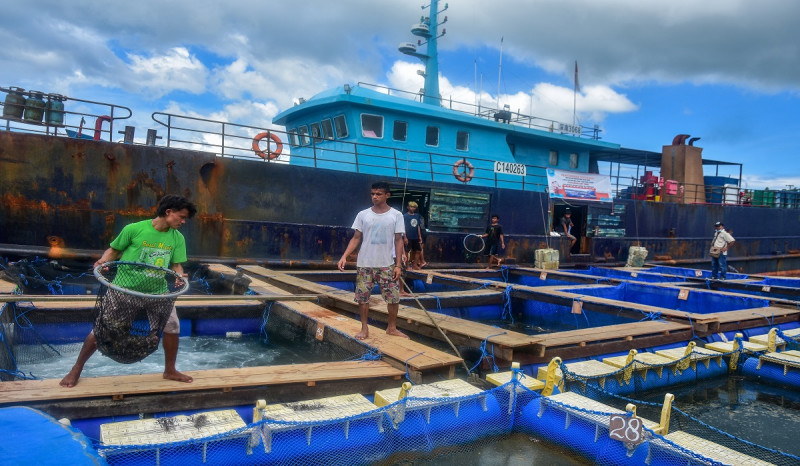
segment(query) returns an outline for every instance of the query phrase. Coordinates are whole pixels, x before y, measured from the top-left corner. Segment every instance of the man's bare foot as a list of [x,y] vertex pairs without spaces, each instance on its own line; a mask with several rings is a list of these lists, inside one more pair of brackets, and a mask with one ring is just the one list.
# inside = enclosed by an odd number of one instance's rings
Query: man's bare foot
[[363,340],[367,338],[368,338],[368,330],[363,330],[354,336],[358,340]]
[[64,387],[69,388],[74,387],[77,383],[79,379],[80,375],[80,371],[76,372],[74,368],[60,381],[60,385]]
[[424,263],[419,264],[419,268],[423,268],[424,267],[429,263],[425,262],[422,262]]
[[409,337],[395,328],[396,329],[388,329],[387,327],[386,334],[389,335],[396,336],[404,338],[409,338]]
[[190,376],[177,371],[173,371],[169,372],[165,371],[163,374],[163,379],[173,380],[181,382],[189,383],[193,382],[193,378]]

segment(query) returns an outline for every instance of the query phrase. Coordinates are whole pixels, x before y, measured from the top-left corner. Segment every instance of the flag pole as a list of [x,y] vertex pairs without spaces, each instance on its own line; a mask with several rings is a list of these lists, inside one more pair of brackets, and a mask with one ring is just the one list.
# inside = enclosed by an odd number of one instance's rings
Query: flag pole
[[576,96],[579,91],[578,70],[577,60],[575,61],[574,78],[573,104],[573,126],[577,126],[576,109]]

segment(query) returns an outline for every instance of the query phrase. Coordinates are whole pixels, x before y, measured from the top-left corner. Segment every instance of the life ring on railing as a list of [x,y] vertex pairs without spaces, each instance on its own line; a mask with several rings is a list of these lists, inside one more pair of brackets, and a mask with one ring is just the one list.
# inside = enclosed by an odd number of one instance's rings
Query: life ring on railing
[[[255,153],[257,155],[263,159],[268,160],[276,159],[281,154],[283,146],[282,142],[277,135],[271,132],[263,132],[258,134],[253,138],[252,149]],[[276,149],[272,152],[268,146],[266,153],[260,149],[259,142],[268,136],[276,145]]]
[[[472,164],[468,161],[465,158],[456,162],[453,166],[453,174],[456,179],[464,183],[468,183],[473,179],[474,175],[474,168]],[[466,169],[462,174],[458,169],[463,165]]]

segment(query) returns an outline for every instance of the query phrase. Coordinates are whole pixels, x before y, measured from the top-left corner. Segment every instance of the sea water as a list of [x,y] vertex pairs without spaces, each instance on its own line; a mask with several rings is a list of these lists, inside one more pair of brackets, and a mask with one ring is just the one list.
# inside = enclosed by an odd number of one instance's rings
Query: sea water
[[[201,336],[180,337],[177,370],[184,371],[310,363],[340,360],[353,356],[329,344],[311,339],[288,340],[272,337],[265,341],[260,335],[247,335],[234,338]],[[164,370],[164,351],[160,346],[155,352],[139,362],[131,364],[120,364],[97,352],[87,362],[82,373],[82,377],[92,377],[160,373]],[[61,378],[70,370],[78,355],[80,344],[52,345],[58,353],[43,361],[18,366],[20,371],[38,378]]]
[[662,403],[665,391],[675,395],[673,406],[703,422],[732,435],[756,444],[794,455],[800,455],[800,444],[797,440],[800,429],[800,392],[796,389],[763,383],[736,375],[702,381],[695,384],[672,387],[634,397],[646,401]]

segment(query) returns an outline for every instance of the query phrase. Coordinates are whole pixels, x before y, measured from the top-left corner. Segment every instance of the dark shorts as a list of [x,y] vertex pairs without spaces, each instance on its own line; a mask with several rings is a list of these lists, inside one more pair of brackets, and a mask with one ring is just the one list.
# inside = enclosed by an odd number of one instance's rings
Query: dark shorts
[[410,239],[408,244],[410,252],[411,251],[420,251],[422,250],[422,246],[419,240],[412,240]]
[[487,245],[486,251],[487,251],[486,255],[492,255],[496,256],[500,254],[501,250],[500,245],[498,244],[490,244],[492,245]]

